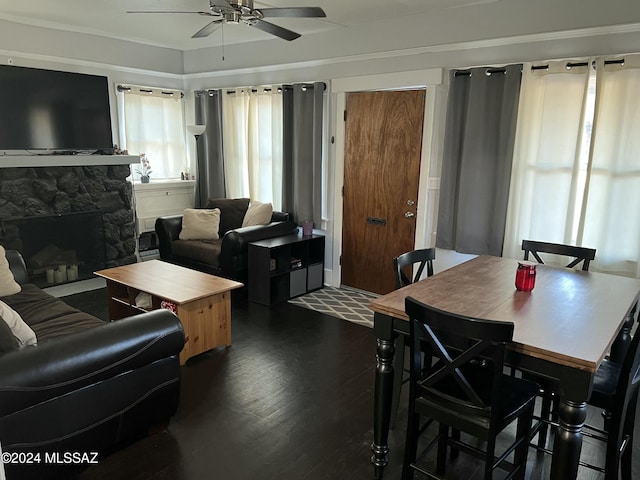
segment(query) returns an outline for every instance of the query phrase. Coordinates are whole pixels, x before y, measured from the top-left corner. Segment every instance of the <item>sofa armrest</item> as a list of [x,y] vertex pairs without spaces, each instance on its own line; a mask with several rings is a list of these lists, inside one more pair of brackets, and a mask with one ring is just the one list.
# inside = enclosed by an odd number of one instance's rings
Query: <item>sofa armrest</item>
[[282,222],[273,222],[269,224],[237,228],[229,231],[225,234],[221,245],[220,264],[223,275],[236,279],[236,257],[247,252],[249,243],[255,241],[281,236],[290,235],[296,233],[298,227],[293,221],[284,221]]
[[173,356],[177,356],[184,346],[184,332],[178,316],[167,310],[160,309],[112,322],[93,328],[9,352],[0,356],[0,417],[101,381],[152,363],[157,360]]
[[172,216],[166,216],[157,218],[155,224],[155,230],[158,242],[158,246],[161,260],[172,260],[171,242],[178,239],[182,228],[182,215],[174,215]]
[[274,211],[272,213],[271,222],[284,222],[290,220],[289,213],[286,212]]
[[22,256],[17,250],[6,250],[6,258],[8,262],[11,271],[13,275],[16,282],[21,285],[28,283],[29,279],[27,270],[26,265]]

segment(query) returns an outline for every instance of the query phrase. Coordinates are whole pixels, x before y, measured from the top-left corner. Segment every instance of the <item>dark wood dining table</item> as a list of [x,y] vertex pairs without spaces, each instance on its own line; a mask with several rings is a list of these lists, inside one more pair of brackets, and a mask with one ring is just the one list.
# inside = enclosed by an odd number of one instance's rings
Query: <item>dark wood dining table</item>
[[[394,369],[394,357],[397,339],[408,334],[408,319],[405,313],[405,298],[410,296],[433,307],[461,315],[490,320],[514,322],[513,340],[508,349],[509,364],[514,367],[559,380],[560,395],[559,428],[554,443],[550,477],[555,480],[576,479],[582,443],[582,432],[595,372],[605,357],[611,352],[624,350],[619,344],[628,342],[633,321],[632,309],[640,295],[640,279],[543,265],[538,265],[535,287],[530,293],[515,290],[517,260],[490,256],[480,256],[432,276],[372,300],[369,305],[374,312],[374,334],[377,338],[372,456],[375,478],[382,479],[389,453],[388,438],[395,375],[401,375],[401,365]],[[403,348],[404,343],[398,340],[396,348]]]

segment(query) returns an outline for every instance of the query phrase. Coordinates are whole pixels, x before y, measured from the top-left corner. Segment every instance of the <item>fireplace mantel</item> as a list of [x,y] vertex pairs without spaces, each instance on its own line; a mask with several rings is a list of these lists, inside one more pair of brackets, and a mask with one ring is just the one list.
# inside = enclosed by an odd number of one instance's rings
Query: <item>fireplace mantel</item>
[[88,166],[111,165],[126,165],[135,163],[139,163],[139,156],[135,155],[96,155],[78,154],[76,155],[0,155],[0,168],[33,167],[72,166]]

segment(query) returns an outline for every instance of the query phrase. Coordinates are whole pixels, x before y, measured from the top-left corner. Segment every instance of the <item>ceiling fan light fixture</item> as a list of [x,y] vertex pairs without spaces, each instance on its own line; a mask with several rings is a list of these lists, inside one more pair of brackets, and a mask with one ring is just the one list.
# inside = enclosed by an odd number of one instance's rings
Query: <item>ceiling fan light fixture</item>
[[229,23],[239,24],[242,19],[240,12],[236,11],[228,11],[223,14],[223,16],[226,22]]
[[254,8],[254,4],[253,0],[230,0],[226,2],[230,5],[230,6],[243,12],[244,13],[250,13]]

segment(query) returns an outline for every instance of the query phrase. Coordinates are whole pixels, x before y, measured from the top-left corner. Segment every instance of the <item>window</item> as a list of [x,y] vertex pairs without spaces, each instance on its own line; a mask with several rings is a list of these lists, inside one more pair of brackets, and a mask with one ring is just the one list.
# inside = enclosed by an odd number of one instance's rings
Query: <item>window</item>
[[616,274],[640,277],[640,227],[637,221],[640,211],[640,139],[636,133],[640,127],[639,103],[640,99],[640,55],[628,55],[621,59],[598,59],[578,62],[551,62],[540,70],[526,64],[523,72],[505,238],[504,256],[521,257],[520,244],[523,238],[552,242],[574,244],[598,249],[592,269]]
[[577,245],[579,241],[579,236],[581,228],[581,215],[582,207],[585,197],[584,193],[587,184],[590,153],[590,148],[592,140],[593,125],[596,93],[596,79],[595,70],[591,68],[589,76],[585,101],[585,111],[583,120],[581,126],[581,141],[578,148],[578,160],[576,176],[577,190],[576,198],[573,205],[572,222],[569,235],[570,239],[569,243]]
[[280,210],[282,205],[282,112],[283,108],[281,91],[277,88],[262,87],[258,88],[241,88],[225,91],[222,107],[223,115],[223,138],[225,169],[225,181],[227,197],[232,198],[244,197],[265,203],[272,203],[274,210]]
[[311,218],[318,228],[322,223],[322,200],[321,192],[324,169],[323,143],[324,127],[325,86],[323,82],[280,86],[245,87],[221,91],[220,113],[222,118],[219,134],[223,151],[225,194],[228,198],[248,197],[255,201],[270,202],[275,210],[286,210],[297,223]]
[[[129,154],[136,155],[144,153],[149,162],[150,176],[154,179],[180,179],[180,173],[187,169],[183,99],[183,95],[181,91],[126,85],[119,85],[117,89],[120,147],[127,150]],[[139,180],[142,172],[140,163],[131,165],[134,180]]]

